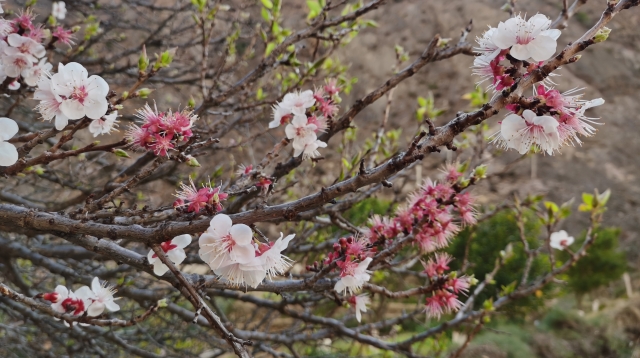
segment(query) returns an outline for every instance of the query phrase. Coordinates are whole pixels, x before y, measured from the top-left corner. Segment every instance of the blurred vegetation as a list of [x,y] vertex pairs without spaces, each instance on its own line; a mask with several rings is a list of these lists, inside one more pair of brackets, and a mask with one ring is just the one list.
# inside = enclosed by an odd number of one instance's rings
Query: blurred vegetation
[[[514,213],[504,211],[472,228],[466,228],[452,242],[447,251],[456,259],[451,264],[452,270],[460,270],[468,244],[468,259],[471,263],[464,274],[473,275],[480,281],[484,280],[485,276],[493,270],[501,251],[507,249],[509,244],[512,250],[512,255],[494,277],[495,284],[486,288],[479,296],[475,303],[476,308],[480,308],[485,300],[497,297],[502,289],[508,287],[516,287],[520,284],[527,258],[520,237],[519,231]],[[542,307],[545,296],[541,292],[536,295],[529,296],[520,300],[516,301],[505,308],[505,313],[515,319],[522,318],[524,314]],[[538,247],[542,226],[540,222],[530,211],[525,216],[525,234],[531,250]],[[529,278],[534,278],[549,269],[548,259],[546,255],[539,255],[532,260]],[[550,288],[545,288],[544,292],[549,292]]]
[[[593,244],[587,251],[587,255],[579,260],[576,264],[569,269],[567,273],[568,288],[572,291],[579,297],[589,292],[606,285],[613,281],[617,281],[628,268],[625,254],[619,250],[619,243],[620,229],[611,227],[609,228],[599,228],[594,233],[596,238]],[[583,233],[578,241],[571,246],[578,248],[584,241],[587,233]],[[559,257],[564,260],[569,259],[569,253],[563,252]]]

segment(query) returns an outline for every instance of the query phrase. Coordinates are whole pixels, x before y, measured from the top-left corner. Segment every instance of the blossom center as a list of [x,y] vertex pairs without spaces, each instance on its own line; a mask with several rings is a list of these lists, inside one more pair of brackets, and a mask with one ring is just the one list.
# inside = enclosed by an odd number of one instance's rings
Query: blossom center
[[69,98],[77,100],[80,104],[84,104],[85,99],[88,97],[88,92],[85,86],[78,86],[80,87],[75,87]]

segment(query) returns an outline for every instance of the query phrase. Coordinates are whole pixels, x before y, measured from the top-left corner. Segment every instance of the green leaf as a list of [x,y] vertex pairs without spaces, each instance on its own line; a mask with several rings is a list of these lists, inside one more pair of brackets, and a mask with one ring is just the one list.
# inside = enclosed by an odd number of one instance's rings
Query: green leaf
[[549,201],[545,201],[544,204],[545,207],[553,213],[557,213],[559,211],[559,207],[553,202]]
[[272,9],[273,8],[273,4],[272,1],[268,0],[261,0],[262,3],[264,7],[268,9]]
[[271,43],[268,43],[266,48],[265,51],[265,56],[269,56],[270,53],[276,48],[276,44],[273,42],[269,42]]
[[308,8],[309,6],[309,13],[307,19],[312,19],[319,15],[322,11],[322,7],[319,2],[318,0],[308,0],[306,1]]
[[423,97],[418,97],[418,99],[417,100],[420,107],[427,107],[427,99]]

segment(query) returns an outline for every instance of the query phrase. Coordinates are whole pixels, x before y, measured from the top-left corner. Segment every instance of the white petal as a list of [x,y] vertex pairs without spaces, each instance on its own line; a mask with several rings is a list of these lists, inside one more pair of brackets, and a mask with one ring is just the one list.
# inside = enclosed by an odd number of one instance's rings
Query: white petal
[[218,241],[219,237],[215,236],[207,232],[206,232],[199,236],[199,245],[202,249],[204,247],[202,246],[212,245]]
[[98,98],[105,98],[109,91],[109,86],[105,80],[102,77],[95,75],[88,77],[87,84],[87,90],[90,96]]
[[158,275],[156,276],[161,276],[165,274],[170,269],[165,264],[160,261],[162,260],[157,260],[154,264],[154,274]]
[[65,115],[62,113],[60,113],[56,115],[55,122],[55,128],[60,131],[62,131],[68,124],[69,118]]
[[55,288],[55,292],[59,294],[61,296],[62,300],[67,298],[69,294],[69,291],[65,286],[59,285]]
[[105,304],[101,302],[96,301],[89,305],[89,306],[87,310],[87,315],[90,317],[94,317],[98,316],[103,313],[103,312],[105,308]]
[[0,166],[10,166],[16,163],[19,158],[18,153],[16,148],[13,144],[6,142],[0,142]]
[[210,233],[213,234],[216,238],[220,238],[228,234],[232,226],[232,221],[230,217],[224,214],[219,214],[214,216],[210,223],[210,227],[206,230]]
[[530,33],[530,37],[537,37],[543,31],[548,29],[551,24],[551,20],[546,16],[542,14],[537,14],[527,20],[527,26]]
[[185,234],[184,235],[180,235],[171,240],[171,243],[175,245],[179,248],[184,248],[189,245],[192,241],[192,239],[191,235]]
[[244,279],[246,284],[254,289],[258,287],[261,282],[265,279],[266,275],[266,271],[262,270],[252,270],[250,271],[244,271]]
[[558,121],[554,118],[549,116],[539,116],[534,119],[533,123],[536,125],[543,127],[545,133],[549,134],[553,133],[557,133],[557,128],[559,125]]
[[73,120],[75,119],[79,119],[85,116],[85,107],[76,100],[64,100],[61,105],[60,108],[64,115]]
[[105,305],[108,310],[112,312],[115,312],[120,310],[120,306],[112,300],[110,300],[106,302]]
[[167,257],[175,264],[179,264],[183,262],[186,258],[186,255],[184,250],[178,248],[174,248],[167,253]]
[[293,118],[292,123],[295,127],[302,127],[306,126],[308,122],[308,118],[304,114],[300,115],[301,114],[295,114]]
[[550,37],[556,40],[560,37],[561,33],[561,31],[557,29],[551,29],[543,31],[539,34],[541,35]]
[[247,225],[243,224],[236,224],[231,227],[230,231],[229,231],[234,242],[238,245],[245,245],[250,244],[253,238],[253,234],[251,229]]
[[[550,37],[546,36],[540,35],[526,45],[526,47],[531,58],[532,58],[536,61],[544,61],[552,57],[556,50],[557,45],[556,40]],[[518,57],[514,56],[519,59]]]
[[531,56],[529,50],[529,45],[514,44],[510,51],[511,56],[519,60],[526,60],[530,58]]
[[516,19],[510,19],[505,23],[501,22],[498,26],[497,30],[493,34],[491,40],[498,48],[502,49],[506,49],[516,44],[517,43],[516,34],[515,30],[511,28],[513,24],[509,22]]
[[254,262],[255,258],[255,250],[251,244],[246,245],[235,245],[232,250],[229,254],[232,260],[237,263],[245,265],[250,265]]
[[0,139],[5,141],[10,139],[18,133],[19,129],[17,123],[13,120],[9,118],[5,117],[0,117]]
[[288,139],[292,139],[296,137],[296,130],[293,124],[288,124],[285,128],[285,132],[286,136]]
[[108,104],[107,99],[103,97],[98,99],[89,98],[85,99],[84,106],[84,111],[86,116],[91,119],[100,119],[104,115],[105,115],[108,108]]
[[101,287],[102,288],[99,280],[98,277],[94,277],[94,278],[92,281],[91,287],[93,292],[96,294],[101,291]]
[[96,299],[95,293],[87,286],[83,286],[74,292],[76,297],[83,300],[91,300]]

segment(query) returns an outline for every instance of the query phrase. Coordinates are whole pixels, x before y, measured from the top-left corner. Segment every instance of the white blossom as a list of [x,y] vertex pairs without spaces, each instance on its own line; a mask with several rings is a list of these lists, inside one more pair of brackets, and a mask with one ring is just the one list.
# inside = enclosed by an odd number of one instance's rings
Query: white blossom
[[105,80],[96,75],[89,77],[86,69],[78,63],[73,62],[66,65],[59,64],[58,72],[51,77],[52,86],[52,90],[57,99],[61,102],[60,109],[69,119],[79,119],[85,116],[91,119],[99,119],[106,113],[108,106],[108,102],[105,98],[109,91],[109,87]]
[[345,293],[352,294],[360,290],[365,282],[369,281],[370,277],[370,271],[366,270],[373,258],[368,257],[357,265],[354,270],[350,273],[341,277],[339,281],[334,285],[334,290],[340,293]]
[[284,235],[281,232],[280,238],[273,243],[265,244],[260,245],[258,249],[260,256],[258,256],[266,272],[269,277],[284,273],[291,265],[292,260],[280,253],[287,248],[289,243],[295,236],[295,234],[289,235],[283,238]]
[[224,214],[218,214],[211,220],[210,227],[199,238],[200,249],[199,254],[203,261],[209,265],[214,272],[236,285],[248,285],[254,288],[258,286],[266,276],[266,271],[260,259],[256,258],[256,250],[253,244],[253,233],[247,225],[241,224],[233,225],[231,218]]
[[541,14],[537,14],[529,19],[528,21],[519,15],[499,24],[496,31],[493,32],[492,41],[498,48],[503,49],[511,48],[510,55],[519,60],[525,60],[532,58],[536,61],[544,61],[550,58],[556,52],[557,40],[561,33],[558,29],[549,29],[551,22],[549,18]]
[[552,233],[550,237],[550,246],[555,249],[562,250],[574,243],[574,238],[568,235],[568,233],[564,230],[560,230],[562,231]]
[[76,296],[86,302],[89,302],[89,305],[85,307],[88,316],[93,317],[99,316],[105,309],[105,308],[112,312],[118,311],[120,309],[119,305],[115,303],[113,295],[117,291],[113,286],[109,286],[106,280],[102,285],[97,277],[93,278],[91,288],[84,286],[74,292]]
[[22,76],[26,84],[32,87],[37,85],[38,82],[41,77],[49,72],[53,68],[52,64],[48,63],[46,58],[41,58],[39,63],[33,66],[22,71]]
[[521,116],[516,114],[511,114],[502,121],[500,135],[497,139],[503,147],[515,149],[521,154],[526,154],[532,145],[550,155],[560,147],[561,143],[558,132],[558,122],[555,118],[548,116],[537,116],[532,110],[525,110]]
[[485,32],[482,37],[477,37],[476,42],[478,43],[478,47],[475,47],[474,50],[484,56],[490,61],[494,59],[500,52],[501,49],[493,42],[493,37],[497,29],[491,27]]
[[[181,264],[186,258],[186,254],[184,250],[192,241],[192,237],[187,234],[183,235],[180,235],[169,241],[163,242],[161,245],[162,250],[166,253],[167,258],[175,264]],[[153,250],[150,250],[147,257],[149,263],[154,266],[154,274],[161,276],[165,274],[169,270],[168,266],[163,263]]]
[[93,120],[90,124],[88,129],[96,138],[98,135],[109,134],[114,128],[114,126],[117,126],[116,121],[117,115],[118,117],[117,111],[115,111],[98,119]]
[[61,108],[62,101],[53,93],[51,79],[46,75],[41,76],[37,84],[38,87],[35,92],[33,98],[40,101],[40,102],[35,108],[41,115],[44,120],[49,121],[55,118],[55,128],[58,130],[62,130],[67,126],[69,119],[62,111]]
[[313,95],[313,91],[308,90],[301,92],[294,92],[286,94],[283,99],[279,106],[287,110],[296,115],[305,115],[307,109],[311,107],[315,104],[315,100]]
[[65,19],[67,11],[65,2],[61,1],[57,2],[53,2],[52,5],[52,13],[51,13],[54,18],[61,20]]
[[309,143],[305,144],[305,146],[301,149],[294,147],[295,151],[294,152],[294,156],[299,156],[302,152],[303,160],[320,157],[320,152],[316,149],[326,147],[327,145],[324,141],[316,140]]
[[291,111],[288,109],[283,107],[278,104],[277,104],[273,106],[273,118],[274,118],[269,124],[269,128],[276,128],[282,124],[283,122],[283,118],[284,118],[291,115]]
[[44,46],[38,42],[28,37],[14,33],[7,36],[7,42],[10,46],[4,49],[5,54],[9,55],[13,55],[21,53],[28,56],[30,62],[32,63],[37,61],[37,59],[42,58],[46,53]]
[[16,148],[13,144],[6,142],[18,133],[19,129],[17,124],[14,120],[4,117],[0,117],[0,166],[10,166],[16,163],[18,159],[18,153]]

